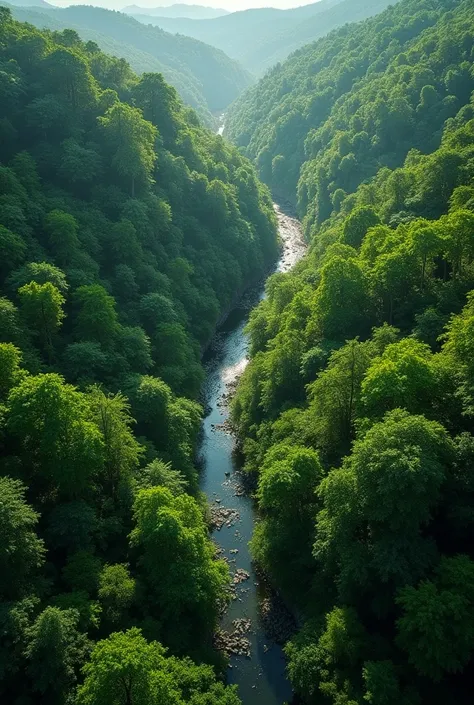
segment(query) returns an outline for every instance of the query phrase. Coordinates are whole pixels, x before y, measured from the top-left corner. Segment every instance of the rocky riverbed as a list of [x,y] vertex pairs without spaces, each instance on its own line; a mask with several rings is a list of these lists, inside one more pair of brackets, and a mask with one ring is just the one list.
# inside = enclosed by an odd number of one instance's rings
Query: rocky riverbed
[[[231,576],[227,605],[223,609],[220,627],[215,637],[215,645],[229,657],[228,682],[238,684],[240,697],[246,705],[281,705],[291,699],[291,689],[286,677],[284,656],[281,646],[295,630],[294,621],[281,599],[252,563],[248,545],[252,535],[256,518],[255,504],[251,496],[253,488],[240,467],[236,441],[229,419],[229,405],[239,379],[248,363],[248,340],[244,330],[250,310],[264,297],[263,283],[259,288],[249,291],[227,319],[206,354],[207,379],[204,391],[204,401],[207,415],[204,421],[200,457],[202,468],[201,489],[208,498],[210,520],[219,557],[227,562]],[[280,233],[283,244],[281,257],[275,271],[287,271],[300,259],[305,249],[298,223],[275,206],[280,228]]]

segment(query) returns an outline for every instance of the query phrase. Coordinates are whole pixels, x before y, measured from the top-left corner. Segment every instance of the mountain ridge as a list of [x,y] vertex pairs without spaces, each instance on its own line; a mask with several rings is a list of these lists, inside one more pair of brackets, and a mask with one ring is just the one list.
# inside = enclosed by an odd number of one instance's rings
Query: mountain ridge
[[148,15],[134,15],[137,20],[143,23],[156,25],[169,32],[192,37],[222,49],[256,76],[263,75],[268,68],[280,61],[284,60],[294,51],[306,44],[349,22],[362,20],[384,9],[390,4],[390,0],[320,0],[319,2],[284,10],[273,8],[246,9],[208,20],[160,17]]
[[222,8],[215,8],[202,5],[181,3],[175,3],[175,4],[151,8],[147,8],[133,4],[120,9],[126,14],[145,14],[151,16],[182,18],[209,19],[215,18],[229,14],[229,11]]
[[73,29],[84,39],[96,42],[103,51],[126,59],[136,73],[159,72],[176,88],[185,102],[196,110],[208,126],[215,127],[214,115],[221,112],[252,82],[252,77],[234,60],[230,58],[221,50],[189,37],[176,37],[159,28],[144,25],[129,15],[116,11],[82,5],[77,5],[66,8],[30,8],[10,5],[13,16],[17,19],[28,22],[41,29],[45,27],[51,30]]

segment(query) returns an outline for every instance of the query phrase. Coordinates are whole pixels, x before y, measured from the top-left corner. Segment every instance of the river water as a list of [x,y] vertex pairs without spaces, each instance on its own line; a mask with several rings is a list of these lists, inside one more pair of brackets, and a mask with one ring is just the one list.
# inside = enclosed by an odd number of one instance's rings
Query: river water
[[[228,683],[237,684],[244,705],[281,705],[291,699],[292,692],[285,674],[285,663],[282,649],[267,636],[264,629],[259,608],[268,591],[267,585],[257,576],[251,561],[248,544],[253,532],[255,517],[254,503],[249,496],[241,493],[238,463],[235,452],[235,439],[224,426],[229,414],[226,396],[248,363],[248,338],[244,331],[250,311],[264,296],[264,282],[259,286],[245,295],[220,328],[205,358],[207,376],[204,388],[207,415],[203,423],[202,443],[200,447],[201,489],[206,495],[210,504],[220,512],[221,508],[234,510],[229,520],[219,529],[213,531],[213,538],[228,562],[233,577],[239,569],[250,575],[235,586],[235,596],[222,620],[221,629],[231,632],[235,629],[234,620],[250,620],[250,630],[244,635],[250,642],[250,656],[231,655],[227,677]],[[305,249],[299,222],[285,214],[275,204],[283,250],[274,271],[286,272],[303,256]],[[240,576],[246,577],[241,571],[235,580]]]

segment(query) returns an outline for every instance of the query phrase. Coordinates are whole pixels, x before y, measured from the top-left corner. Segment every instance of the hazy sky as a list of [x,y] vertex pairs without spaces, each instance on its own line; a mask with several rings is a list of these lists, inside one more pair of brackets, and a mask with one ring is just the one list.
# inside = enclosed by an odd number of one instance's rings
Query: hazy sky
[[[200,1],[192,0],[179,0],[180,3],[205,5],[205,6],[221,8],[231,11],[243,10],[252,7],[270,7],[286,8],[309,4],[318,0],[204,0]],[[119,10],[128,5],[134,4],[144,7],[151,7],[168,6],[176,3],[166,0],[58,0],[48,0],[51,4],[64,7],[73,4],[89,4]]]

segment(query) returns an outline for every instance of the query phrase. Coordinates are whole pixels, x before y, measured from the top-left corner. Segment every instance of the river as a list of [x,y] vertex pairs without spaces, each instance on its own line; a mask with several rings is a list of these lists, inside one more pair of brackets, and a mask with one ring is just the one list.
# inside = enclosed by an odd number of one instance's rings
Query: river
[[[251,497],[241,493],[238,464],[235,452],[235,438],[226,430],[225,423],[229,415],[226,396],[247,365],[248,339],[244,331],[250,311],[264,296],[264,282],[259,286],[245,295],[220,328],[205,357],[206,377],[204,392],[207,414],[203,424],[203,432],[199,455],[201,468],[201,489],[206,495],[210,504],[219,511],[227,509],[233,510],[221,528],[213,531],[213,538],[228,562],[235,581],[243,577],[235,586],[235,596],[222,620],[221,628],[231,633],[234,629],[236,620],[251,620],[243,625],[251,628],[243,636],[249,640],[250,656],[231,655],[227,677],[228,683],[237,684],[244,705],[281,705],[292,698],[291,688],[285,674],[285,662],[282,649],[267,636],[262,623],[260,607],[267,594],[268,589],[256,573],[251,561],[248,545],[255,524],[255,508]],[[299,222],[285,214],[275,205],[283,248],[274,271],[287,272],[303,256],[305,249]]]

